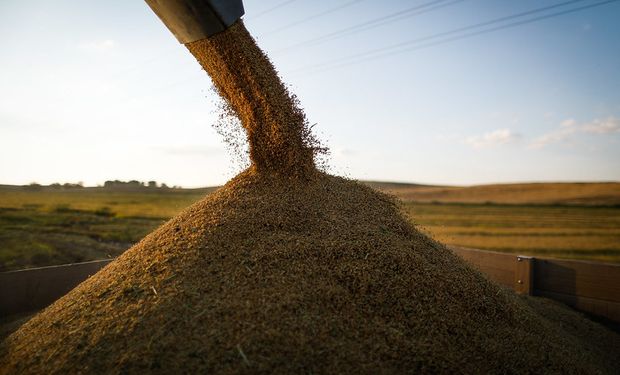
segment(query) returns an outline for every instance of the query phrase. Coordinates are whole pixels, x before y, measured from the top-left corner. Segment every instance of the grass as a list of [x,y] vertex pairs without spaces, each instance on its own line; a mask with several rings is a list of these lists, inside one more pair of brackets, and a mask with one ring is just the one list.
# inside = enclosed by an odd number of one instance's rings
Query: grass
[[[45,188],[34,190],[18,187],[0,186],[0,271],[38,266],[77,262],[117,256],[163,222],[214,189],[150,189],[120,190],[97,188],[71,189],[66,190]],[[480,192],[483,188],[476,188],[464,203],[453,203],[454,197],[450,196],[440,203],[414,202],[401,194],[404,209],[421,229],[446,244],[535,256],[620,262],[620,207],[613,205],[617,198],[613,192],[615,184],[598,184],[594,187],[580,186],[576,195],[574,184],[567,184],[566,194],[562,195],[558,184],[549,184],[554,201],[579,195],[585,205],[559,204],[539,199],[539,204],[472,203],[473,197],[484,202],[494,199],[498,202],[502,202],[495,186],[489,199],[483,199]],[[437,187],[382,183],[376,187],[387,189],[400,188],[401,192],[413,189],[441,189]],[[591,206],[594,197],[606,206]],[[502,191],[515,191],[514,187],[505,184]],[[592,197],[584,196],[583,191],[593,191]],[[606,194],[612,198],[601,201]],[[526,189],[530,200],[532,192]],[[602,192],[602,187],[612,191]]]
[[458,203],[481,204],[489,203],[512,204],[562,205],[599,206],[603,205],[610,206],[620,206],[620,183],[615,182],[589,183],[526,183],[465,186],[438,186],[369,182],[371,186],[388,191],[406,201],[412,201],[426,203],[438,202],[443,203]]
[[60,189],[43,188],[39,190],[30,190],[26,188],[0,186],[0,207],[4,208],[25,209],[30,209],[43,212],[57,212],[65,209],[95,212],[100,211],[108,211],[118,217],[132,217],[169,218],[216,188],[192,189],[151,189],[147,188],[135,189],[117,189],[93,188],[71,189],[64,190]]
[[544,257],[620,262],[620,208],[616,207],[530,205],[464,204],[435,204],[406,202],[404,206],[411,218],[421,229],[440,241],[448,244],[474,248]]
[[35,189],[11,186],[0,186],[0,271],[4,271],[39,266],[53,265],[116,257],[166,220],[176,214],[214,189],[105,189],[101,188],[61,189],[43,188]]
[[83,211],[63,209],[47,212],[31,209],[0,208],[0,271],[38,266],[70,263],[115,257],[147,234],[154,228],[161,223],[162,219],[133,217],[127,218],[117,218],[107,213],[103,214],[93,211]]

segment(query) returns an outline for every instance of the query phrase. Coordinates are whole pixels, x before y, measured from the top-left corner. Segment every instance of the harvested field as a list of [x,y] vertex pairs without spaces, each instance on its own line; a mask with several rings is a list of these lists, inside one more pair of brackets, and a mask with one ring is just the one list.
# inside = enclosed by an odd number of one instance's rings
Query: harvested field
[[[0,187],[0,271],[102,259],[117,256],[164,222],[216,189],[138,189],[131,191],[119,191],[103,188],[87,188],[72,190],[44,188],[33,192],[26,187]],[[543,257],[604,261],[620,263],[620,207],[529,205],[424,203],[405,201],[402,206],[410,218],[425,233],[445,244]]]
[[600,206],[620,206],[620,183],[616,182],[598,183],[531,183],[497,184],[470,186],[441,186],[372,182],[371,186],[395,195],[403,200],[421,203],[434,203],[432,202],[479,204],[491,203],[502,204],[551,205]]
[[442,243],[479,249],[542,257],[604,261],[620,263],[620,207],[549,206],[457,204],[428,204],[405,202],[403,207],[420,229]]
[[493,284],[442,245],[412,227],[394,199],[357,183],[320,173],[314,167],[312,157],[317,150],[298,108],[240,21],[230,29],[189,47],[212,77],[218,89],[239,116],[248,134],[252,166],[214,193],[174,217],[91,278],[23,325],[0,345],[0,373],[146,373],[403,373],[614,373],[620,356],[620,337],[598,325],[556,306],[535,305]]

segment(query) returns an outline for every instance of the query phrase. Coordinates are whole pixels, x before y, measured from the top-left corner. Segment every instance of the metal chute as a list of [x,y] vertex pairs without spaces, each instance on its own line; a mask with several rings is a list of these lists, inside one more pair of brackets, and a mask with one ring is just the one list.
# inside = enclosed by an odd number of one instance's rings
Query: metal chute
[[180,42],[184,44],[207,38],[212,35],[225,30],[240,18],[244,13],[244,8],[241,0],[144,0]]

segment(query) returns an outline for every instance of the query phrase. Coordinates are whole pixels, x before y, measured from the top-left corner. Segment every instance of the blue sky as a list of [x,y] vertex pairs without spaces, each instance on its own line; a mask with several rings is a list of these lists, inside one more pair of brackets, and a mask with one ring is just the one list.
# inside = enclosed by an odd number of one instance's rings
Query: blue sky
[[[294,45],[433,1],[429,0],[373,1],[245,0],[246,24],[304,107],[320,138],[331,148],[331,171],[353,178],[456,185],[503,182],[620,180],[620,2],[411,51],[394,48],[395,54],[368,60],[353,56],[486,21],[564,2],[533,0],[473,0],[432,2],[443,7],[325,42],[291,49]],[[0,8],[0,183],[15,184],[83,181],[87,185],[101,184],[108,179],[155,180],[188,187],[221,184],[239,171],[213,128],[216,98],[207,75],[142,1],[2,0]],[[598,3],[594,0],[584,0],[509,22]]]

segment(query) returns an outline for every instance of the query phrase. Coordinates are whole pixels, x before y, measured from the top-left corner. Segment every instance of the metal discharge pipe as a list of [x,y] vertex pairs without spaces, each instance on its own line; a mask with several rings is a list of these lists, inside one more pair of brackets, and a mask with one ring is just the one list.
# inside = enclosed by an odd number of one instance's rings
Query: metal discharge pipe
[[251,164],[253,171],[291,177],[307,177],[315,174],[314,154],[322,149],[309,130],[307,120],[295,97],[288,92],[268,58],[258,46],[240,19],[244,12],[242,0],[146,0],[147,3],[176,37],[189,51],[209,75],[218,93],[239,119],[246,133]]
[[240,18],[244,13],[244,8],[241,0],[145,0],[148,5],[174,35],[181,44],[185,44],[207,38],[214,34],[225,30]]

